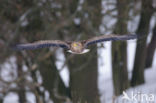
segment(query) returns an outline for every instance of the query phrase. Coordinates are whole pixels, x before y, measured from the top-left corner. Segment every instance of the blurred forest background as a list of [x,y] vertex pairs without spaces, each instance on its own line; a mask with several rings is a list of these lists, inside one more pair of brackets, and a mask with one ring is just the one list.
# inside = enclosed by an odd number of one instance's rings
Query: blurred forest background
[[[18,103],[29,103],[27,97],[26,93],[31,93],[35,98],[36,103],[61,103],[102,103],[100,100],[100,96],[98,86],[98,57],[97,48],[103,48],[103,45],[97,46],[94,45],[89,53],[81,55],[75,55],[67,53],[61,49],[61,53],[55,48],[50,48],[26,51],[15,51],[11,49],[14,44],[33,42],[39,40],[55,39],[64,40],[81,40],[90,38],[90,37],[107,34],[114,33],[122,35],[130,33],[135,33],[144,37],[137,40],[136,49],[131,80],[128,77],[127,46],[127,42],[124,41],[112,42],[111,49],[112,78],[113,84],[114,97],[121,95],[123,91],[131,87],[137,86],[145,83],[144,74],[144,70],[152,66],[156,45],[156,23],[153,23],[154,27],[151,29],[150,25],[152,17],[156,20],[156,0],[0,0],[0,103],[4,103],[5,97],[10,93],[15,93],[18,97]],[[62,78],[65,78],[59,74],[66,66],[69,72],[69,85],[66,86]],[[56,64],[57,56],[63,54],[65,56],[64,65],[59,68]],[[129,26],[129,22],[136,23],[134,25]]]

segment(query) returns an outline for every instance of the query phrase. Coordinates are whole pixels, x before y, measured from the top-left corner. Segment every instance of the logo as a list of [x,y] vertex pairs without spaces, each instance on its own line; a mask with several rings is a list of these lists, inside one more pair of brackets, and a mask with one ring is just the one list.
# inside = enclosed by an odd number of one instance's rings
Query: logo
[[154,102],[155,100],[155,95],[153,94],[148,94],[139,92],[135,93],[133,91],[128,95],[124,90],[123,93],[122,99],[130,101],[135,101],[144,102],[142,101],[150,102]]

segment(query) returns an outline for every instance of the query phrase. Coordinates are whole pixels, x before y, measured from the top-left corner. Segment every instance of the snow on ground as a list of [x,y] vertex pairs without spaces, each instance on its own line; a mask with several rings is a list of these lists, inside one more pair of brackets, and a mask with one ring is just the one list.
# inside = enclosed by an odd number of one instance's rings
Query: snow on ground
[[[113,97],[113,86],[112,81],[110,61],[111,61],[110,53],[111,47],[110,49],[111,43],[106,43],[104,44],[105,48],[102,48],[97,51],[102,54],[99,55],[102,56],[98,59],[103,58],[103,60],[101,61],[99,61],[99,89],[101,97],[101,99],[102,103],[112,103]],[[148,99],[151,97],[148,97],[151,93],[154,97],[155,102],[149,102],[152,103],[156,103],[156,74],[156,51],[155,54],[152,68],[145,70],[145,84],[132,88],[129,89],[125,92],[127,93],[131,96],[132,92],[137,93],[143,94],[138,96],[145,96],[143,101],[140,102],[139,103],[149,103],[145,100],[145,97]],[[127,50],[128,56],[128,64],[129,78],[131,78],[132,71],[134,58],[135,52],[136,42],[135,40],[131,40],[129,41],[128,42],[128,46]],[[136,101],[123,101],[122,96],[121,96],[115,100],[117,101],[115,102],[122,103],[138,103],[138,102]]]
[[[146,70],[145,71],[145,81],[146,83],[142,85],[132,88],[129,89],[125,91],[128,95],[128,97],[129,95],[131,99],[132,97],[132,93],[139,95],[135,97],[137,98],[136,99],[140,97],[138,96],[143,96],[144,94],[144,96],[141,100],[143,101],[139,102],[135,101],[137,100],[126,101],[122,99],[123,95],[122,95],[118,98],[117,96],[116,102],[119,103],[156,103],[156,76],[155,77],[156,71],[156,65],[154,66],[152,66],[154,67]],[[101,94],[101,99],[102,103],[112,103],[113,95],[113,91],[112,80],[111,78],[106,80],[103,79],[103,82],[99,84],[104,87],[102,87],[100,88]],[[149,101],[152,94],[154,96],[154,100],[152,102],[148,102],[148,99]]]
[[[138,86],[137,86],[133,88],[129,88],[129,89],[125,91],[130,98],[130,100],[123,100],[123,95],[122,95],[115,100],[120,103],[126,103],[124,102],[129,103],[156,103],[156,78],[155,73],[156,75],[156,65],[153,66],[153,67],[146,70],[145,71],[145,84]],[[112,103],[111,99],[108,103]],[[156,58],[156,55],[155,56]]]

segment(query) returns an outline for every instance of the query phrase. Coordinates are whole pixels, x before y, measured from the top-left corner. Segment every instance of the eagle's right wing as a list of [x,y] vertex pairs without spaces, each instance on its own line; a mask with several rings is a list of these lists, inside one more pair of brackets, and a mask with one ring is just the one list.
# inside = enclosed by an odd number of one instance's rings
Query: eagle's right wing
[[19,44],[15,46],[15,49],[20,50],[29,50],[41,48],[52,47],[60,47],[68,49],[70,48],[70,45],[66,42],[58,40],[40,40],[42,41],[38,41],[33,43]]

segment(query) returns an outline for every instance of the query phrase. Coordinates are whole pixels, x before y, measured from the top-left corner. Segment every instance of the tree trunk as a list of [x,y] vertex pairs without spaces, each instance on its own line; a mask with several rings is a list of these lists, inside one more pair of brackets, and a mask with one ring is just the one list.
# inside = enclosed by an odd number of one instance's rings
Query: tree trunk
[[[68,61],[68,65],[70,72],[70,86],[72,102],[75,103],[98,103],[100,102],[99,99],[97,81],[98,72],[97,59],[97,50],[96,48],[92,48],[90,52],[86,54],[82,55],[73,55],[73,57]],[[92,24],[94,29],[98,31],[99,30],[99,26],[101,23],[101,17],[102,19],[101,10],[101,0],[86,0],[88,1],[84,1],[82,9],[85,11],[85,14],[80,15],[81,21],[80,25],[75,27],[76,26],[70,26],[73,27],[71,32],[69,33],[74,34],[72,33],[77,34],[79,33],[83,34],[81,39],[87,39],[90,37],[88,36],[93,36],[95,35],[95,31],[90,29],[88,25],[88,23],[92,22],[90,23]],[[86,14],[90,15],[89,16],[87,19],[83,17]],[[68,57],[69,57],[68,53],[67,56]],[[75,36],[76,38],[76,35]]]
[[3,103],[4,99],[2,98],[0,98],[0,103]]
[[142,4],[141,17],[138,28],[137,33],[137,34],[142,38],[138,39],[137,44],[135,58],[134,64],[132,77],[131,84],[133,86],[134,86],[144,83],[144,70],[145,66],[146,50],[146,42],[149,29],[149,24],[151,19],[152,13],[153,15],[152,4],[152,0],[142,0]]
[[148,45],[147,48],[147,53],[146,56],[147,54],[146,59],[146,68],[148,68],[152,66],[153,59],[156,47],[156,23],[155,26],[153,30],[153,33],[151,41]]
[[18,84],[19,89],[18,92],[19,99],[19,103],[26,103],[27,101],[26,102],[25,88],[25,83],[24,85],[25,82],[22,77],[23,75],[22,62],[22,57],[19,53],[19,55],[17,55],[17,66],[18,78],[22,78],[21,79]]
[[[127,67],[127,43],[125,42],[112,42],[112,65],[113,79],[114,89],[115,95],[120,95],[123,91],[124,90],[128,88],[129,86],[128,76]],[[123,35],[123,34],[127,33],[127,25],[129,9],[129,0],[117,0],[118,19],[115,30],[115,33]]]
[[97,55],[95,51],[96,50],[94,50],[89,53],[84,55],[77,55],[72,58],[69,63],[70,73],[70,83],[71,95],[73,103],[78,103],[78,102],[82,103],[86,102],[87,103],[98,103],[99,99],[98,95],[97,82],[97,57],[94,55]]

